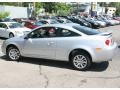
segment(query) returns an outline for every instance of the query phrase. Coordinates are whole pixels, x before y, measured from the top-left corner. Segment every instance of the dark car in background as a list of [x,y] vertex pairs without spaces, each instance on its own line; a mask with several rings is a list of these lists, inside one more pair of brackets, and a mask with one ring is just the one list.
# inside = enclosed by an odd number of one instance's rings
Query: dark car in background
[[96,22],[94,22],[94,21],[90,19],[84,18],[84,20],[90,23],[92,28],[95,29],[99,29],[100,27],[100,25]]
[[91,24],[88,22],[80,18],[77,18],[71,17],[67,19],[71,20],[74,24],[75,23],[80,24],[82,26],[91,27]]

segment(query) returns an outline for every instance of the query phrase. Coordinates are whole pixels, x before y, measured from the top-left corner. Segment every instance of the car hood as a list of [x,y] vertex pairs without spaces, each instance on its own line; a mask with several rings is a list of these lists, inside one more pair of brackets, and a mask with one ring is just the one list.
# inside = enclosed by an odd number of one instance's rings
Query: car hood
[[6,40],[5,41],[9,43],[10,42],[16,42],[23,41],[25,36],[25,35],[21,36],[17,36],[12,38],[10,38]]
[[22,28],[13,28],[8,30],[20,31],[22,32],[25,31],[31,31],[31,29],[24,27]]

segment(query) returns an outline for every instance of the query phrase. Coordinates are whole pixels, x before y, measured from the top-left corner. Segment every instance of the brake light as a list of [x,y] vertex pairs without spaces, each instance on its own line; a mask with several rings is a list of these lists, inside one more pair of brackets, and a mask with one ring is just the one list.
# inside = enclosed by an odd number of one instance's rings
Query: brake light
[[109,46],[111,41],[112,40],[107,40],[106,39],[105,44]]

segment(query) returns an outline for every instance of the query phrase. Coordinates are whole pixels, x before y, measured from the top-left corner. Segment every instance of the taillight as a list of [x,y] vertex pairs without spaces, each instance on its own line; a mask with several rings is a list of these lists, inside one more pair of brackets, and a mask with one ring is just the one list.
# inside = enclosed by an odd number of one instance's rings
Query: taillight
[[109,46],[111,42],[111,40],[107,40],[106,39],[105,44]]

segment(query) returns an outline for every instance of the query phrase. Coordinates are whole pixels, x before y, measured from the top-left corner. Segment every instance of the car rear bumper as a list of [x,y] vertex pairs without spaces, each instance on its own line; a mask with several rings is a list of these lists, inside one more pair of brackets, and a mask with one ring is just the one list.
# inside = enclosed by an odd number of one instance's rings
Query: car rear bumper
[[93,58],[93,62],[97,62],[108,61],[112,60],[113,56],[114,56],[115,52],[118,48],[116,43],[114,43],[114,45],[108,47],[103,49],[101,51],[97,51],[93,52],[95,53]]

